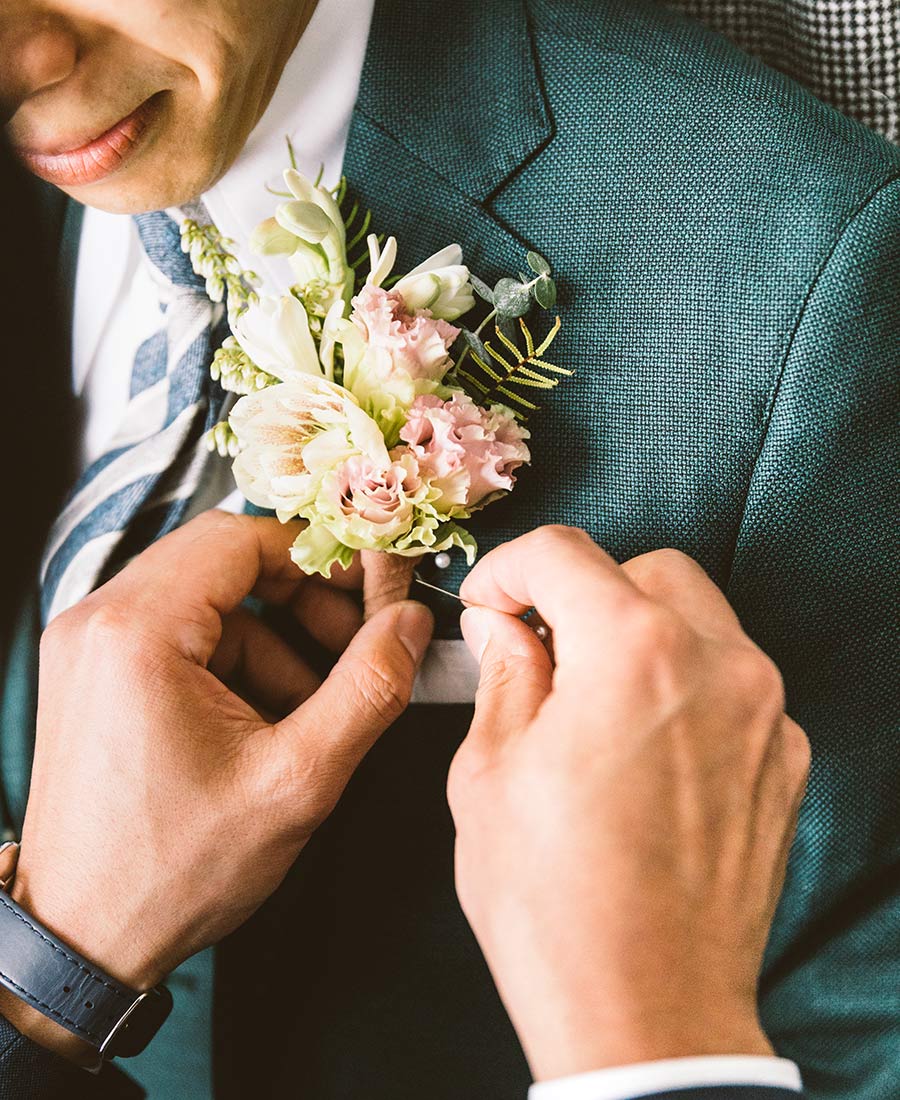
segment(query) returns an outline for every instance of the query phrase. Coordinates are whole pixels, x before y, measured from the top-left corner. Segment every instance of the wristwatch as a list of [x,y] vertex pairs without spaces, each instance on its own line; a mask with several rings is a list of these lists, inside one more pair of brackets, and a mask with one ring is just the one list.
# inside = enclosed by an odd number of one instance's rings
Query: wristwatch
[[135,991],[105,973],[53,934],[13,901],[7,894],[14,874],[16,845],[0,847],[0,983],[16,996],[96,1049],[98,1054],[97,1068],[108,1058],[135,1056],[143,1051],[172,1011],[171,993],[163,984],[145,992]]

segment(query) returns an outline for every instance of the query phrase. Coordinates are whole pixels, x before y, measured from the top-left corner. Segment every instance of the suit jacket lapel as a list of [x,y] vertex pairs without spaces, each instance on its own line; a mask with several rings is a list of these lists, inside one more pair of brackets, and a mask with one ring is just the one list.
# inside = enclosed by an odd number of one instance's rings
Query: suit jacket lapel
[[372,210],[375,228],[398,236],[401,255],[398,271],[454,240],[463,245],[467,262],[482,274],[507,273],[522,266],[524,243],[490,211],[491,197],[554,135],[541,84],[524,0],[504,4],[503,16],[482,0],[460,0],[453,4],[416,0],[378,0],[358,99],[345,158],[345,172],[356,195]]

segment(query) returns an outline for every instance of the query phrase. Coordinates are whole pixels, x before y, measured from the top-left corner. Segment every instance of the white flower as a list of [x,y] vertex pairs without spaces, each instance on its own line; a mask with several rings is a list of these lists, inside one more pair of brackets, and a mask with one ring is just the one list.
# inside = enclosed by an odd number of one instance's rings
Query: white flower
[[285,295],[279,298],[263,298],[248,307],[234,322],[234,333],[243,350],[255,365],[282,381],[288,381],[300,375],[322,376],[323,370],[310,329],[306,308],[292,295]]
[[[462,248],[454,243],[434,254],[398,281],[391,289],[403,299],[407,311],[429,310],[432,317],[446,321],[453,321],[472,309],[475,303],[474,293],[471,286],[469,269],[462,263]],[[389,237],[382,252],[375,235],[368,237],[371,265],[371,272],[366,282],[373,286],[381,286],[390,275],[396,261],[397,243],[395,238]]]
[[242,449],[233,466],[236,483],[247,499],[260,507],[273,509],[283,522],[303,514],[315,499],[322,477],[353,454],[367,454],[386,465],[389,460],[383,438],[377,426],[359,407],[349,392],[320,376],[298,374],[295,378],[241,398],[232,411],[229,421]]
[[293,168],[283,174],[293,199],[278,206],[275,216],[258,226],[251,239],[251,248],[258,253],[287,255],[304,298],[318,317],[324,318],[335,302],[349,303],[356,277],[347,260],[345,224],[338,205],[332,193],[323,187],[317,187]]

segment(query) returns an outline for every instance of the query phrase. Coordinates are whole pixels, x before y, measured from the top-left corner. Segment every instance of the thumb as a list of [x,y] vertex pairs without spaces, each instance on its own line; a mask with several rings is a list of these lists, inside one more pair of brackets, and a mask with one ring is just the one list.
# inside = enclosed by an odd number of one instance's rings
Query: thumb
[[515,616],[481,606],[467,608],[460,619],[463,635],[473,654],[480,662],[481,669],[474,721],[469,736],[498,742],[516,734],[528,726],[552,689],[553,668],[549,654],[532,629]]
[[287,738],[293,752],[302,754],[322,774],[328,788],[323,794],[335,801],[365,755],[378,738],[407,709],[416,674],[430,642],[434,624],[430,611],[422,604],[408,601],[390,605],[377,613],[362,627],[320,688],[294,712],[277,725],[278,732]]

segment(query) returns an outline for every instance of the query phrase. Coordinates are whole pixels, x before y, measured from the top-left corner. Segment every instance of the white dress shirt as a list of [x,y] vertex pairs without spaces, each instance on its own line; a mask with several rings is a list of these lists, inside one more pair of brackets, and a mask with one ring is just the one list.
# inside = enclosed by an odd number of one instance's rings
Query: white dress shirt
[[651,1097],[661,1092],[678,1089],[736,1086],[777,1087],[799,1093],[802,1089],[799,1071],[794,1062],[772,1057],[735,1055],[678,1058],[612,1068],[533,1085],[529,1092],[529,1100],[634,1100],[639,1097]]
[[[290,284],[283,261],[250,256],[241,247],[258,223],[272,214],[274,199],[264,185],[279,187],[288,159],[286,139],[291,138],[300,170],[314,179],[322,167],[325,183],[336,184],[340,178],[354,103],[357,95],[375,0],[321,0],[285,70],[272,100],[236,162],[202,200],[219,230],[236,241],[237,258],[263,278],[263,290],[278,291]],[[86,209],[78,258],[74,304],[72,383],[82,409],[81,462],[86,466],[104,452],[128,404],[131,369],[138,346],[161,327],[157,293],[130,217]],[[618,1100],[691,1083],[784,1083],[786,1088],[800,1088],[796,1066],[773,1059],[690,1059],[609,1070],[532,1087],[530,1100]],[[463,642],[435,642],[416,685],[414,701],[438,703],[472,702],[479,672]],[[240,511],[243,501],[235,489],[228,462],[213,465],[189,508],[189,517],[214,506]]]

